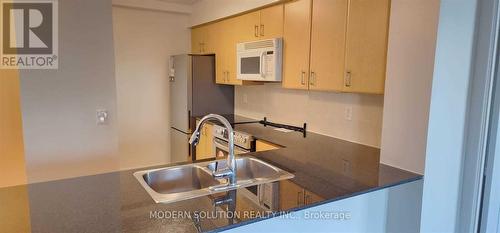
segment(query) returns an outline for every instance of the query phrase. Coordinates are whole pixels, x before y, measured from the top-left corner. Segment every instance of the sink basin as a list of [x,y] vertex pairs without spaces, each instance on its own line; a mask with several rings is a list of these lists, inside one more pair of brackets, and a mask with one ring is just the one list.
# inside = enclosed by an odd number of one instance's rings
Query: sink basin
[[168,194],[186,192],[210,187],[221,183],[213,179],[211,174],[210,174],[205,170],[197,166],[184,166],[182,167],[177,167],[169,169],[164,169],[153,171],[147,173],[142,176],[146,184],[153,190],[158,193],[163,194]]
[[216,167],[222,168],[226,166],[226,160],[220,160],[176,166],[134,172],[134,176],[153,199],[156,203],[169,203],[193,198],[240,188],[293,178],[294,175],[274,166],[252,157],[236,158],[237,170],[237,180],[236,185],[230,186],[225,178],[220,180],[213,178],[212,173]]
[[[237,182],[246,182],[249,180],[255,180],[268,179],[272,177],[279,176],[281,169],[275,167],[263,162],[263,161],[252,158],[240,158],[236,160],[237,170]],[[206,166],[211,172],[215,170],[217,166],[222,168],[226,167],[227,161],[224,160],[220,161],[216,161],[211,163]]]

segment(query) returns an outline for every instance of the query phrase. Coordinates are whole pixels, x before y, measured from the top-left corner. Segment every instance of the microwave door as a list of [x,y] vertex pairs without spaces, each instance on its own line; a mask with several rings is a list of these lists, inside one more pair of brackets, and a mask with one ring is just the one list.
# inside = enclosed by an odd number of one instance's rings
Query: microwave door
[[241,54],[239,54],[238,58],[238,62],[237,66],[238,70],[238,79],[249,80],[259,80],[255,78],[260,78],[262,73],[263,73],[262,64],[263,60],[261,54],[262,56],[262,52],[258,51],[252,51],[254,52],[249,52]]

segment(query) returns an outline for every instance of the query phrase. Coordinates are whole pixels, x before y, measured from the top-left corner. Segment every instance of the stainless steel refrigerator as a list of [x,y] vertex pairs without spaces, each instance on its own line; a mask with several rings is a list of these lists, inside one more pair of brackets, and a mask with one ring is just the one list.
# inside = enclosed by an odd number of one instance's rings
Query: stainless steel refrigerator
[[195,127],[195,117],[205,115],[210,113],[225,114],[233,114],[234,110],[234,87],[227,85],[219,85],[215,83],[215,55],[191,55],[185,54],[172,56],[170,60],[170,69],[169,73],[170,85],[170,112],[171,162],[180,162],[192,159],[194,152],[188,142],[190,136]]

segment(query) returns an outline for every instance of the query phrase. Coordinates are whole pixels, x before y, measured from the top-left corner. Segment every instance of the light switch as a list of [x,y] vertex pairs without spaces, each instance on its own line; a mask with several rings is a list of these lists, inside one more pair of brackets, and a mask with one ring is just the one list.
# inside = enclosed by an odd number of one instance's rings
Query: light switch
[[109,116],[108,111],[104,109],[100,109],[96,110],[96,118],[97,125],[106,125],[108,124],[108,120]]

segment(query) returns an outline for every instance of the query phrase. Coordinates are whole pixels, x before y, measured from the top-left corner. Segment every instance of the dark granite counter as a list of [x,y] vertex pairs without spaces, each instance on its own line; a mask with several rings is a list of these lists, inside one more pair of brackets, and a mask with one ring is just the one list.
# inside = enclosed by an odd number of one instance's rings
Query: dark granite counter
[[[192,199],[169,204],[156,204],[133,176],[133,172],[140,169],[96,175],[0,189],[0,202],[3,206],[0,212],[0,232],[23,232],[17,229],[29,229],[33,232],[55,233],[62,232],[178,232],[219,231],[257,221],[280,214],[326,203],[420,179],[423,176],[379,163],[379,149],[308,132],[306,139],[301,133],[276,131],[271,127],[265,127],[256,122],[248,124],[236,124],[235,128],[253,135],[258,139],[267,141],[283,146],[283,149],[251,153],[241,156],[253,156],[295,174],[292,180],[280,181],[280,190],[275,194],[280,207],[274,213],[265,211],[262,207],[246,198],[242,189]],[[290,185],[310,194],[314,197],[306,200],[299,200]],[[233,201],[221,206],[214,206],[214,199],[224,196],[231,197]],[[14,223],[8,220],[16,219]]]

